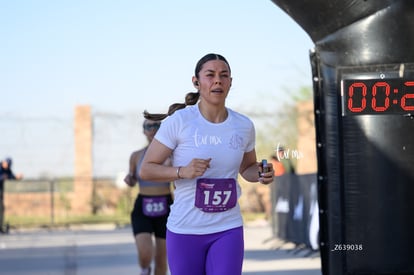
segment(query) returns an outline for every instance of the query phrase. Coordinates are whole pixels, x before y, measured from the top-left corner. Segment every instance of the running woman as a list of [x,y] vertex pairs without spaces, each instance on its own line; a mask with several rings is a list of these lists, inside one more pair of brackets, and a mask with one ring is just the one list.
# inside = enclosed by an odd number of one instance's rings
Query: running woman
[[[160,128],[147,150],[139,172],[142,179],[160,182],[174,181],[175,187],[173,203],[167,224],[167,254],[169,267],[172,275],[233,275],[242,274],[242,267],[244,252],[243,222],[238,199],[242,193],[238,180],[239,173],[247,182],[259,182],[266,184],[273,182],[273,169],[270,161],[265,172],[257,161],[255,146],[255,129],[251,120],[245,116],[226,107],[225,103],[232,83],[230,66],[226,59],[218,54],[207,54],[197,62],[192,82],[197,91],[186,95],[185,103],[171,105],[168,114],[156,114],[144,113],[145,118],[158,121],[164,120]],[[173,165],[167,168],[163,163],[171,156]]]

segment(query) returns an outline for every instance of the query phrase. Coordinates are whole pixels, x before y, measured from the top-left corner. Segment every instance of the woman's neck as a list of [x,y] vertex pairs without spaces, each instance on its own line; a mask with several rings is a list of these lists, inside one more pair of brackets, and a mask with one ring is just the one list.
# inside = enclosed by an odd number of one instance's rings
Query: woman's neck
[[200,111],[200,112],[207,121],[214,123],[219,123],[223,122],[227,119],[228,115],[228,113],[227,108],[223,105],[218,106],[216,105],[209,105],[207,106],[201,102],[200,101],[198,106]]

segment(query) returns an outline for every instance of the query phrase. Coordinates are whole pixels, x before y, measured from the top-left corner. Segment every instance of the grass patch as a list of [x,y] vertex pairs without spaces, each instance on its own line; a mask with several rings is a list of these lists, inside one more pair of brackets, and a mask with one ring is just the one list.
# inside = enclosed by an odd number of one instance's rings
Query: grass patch
[[[122,226],[130,224],[130,216],[125,214],[117,214],[115,215],[87,215],[77,216],[59,217],[55,217],[52,222],[51,217],[43,216],[6,216],[6,222],[13,228],[50,228],[67,227],[71,225],[94,224],[101,224],[110,223]],[[243,220],[247,222],[265,218],[265,213],[242,212]]]
[[129,215],[86,215],[84,216],[70,216],[63,218],[62,217],[51,219],[51,217],[37,216],[38,217],[30,216],[15,216],[7,217],[6,223],[8,223],[11,228],[43,228],[66,227],[71,225],[92,224],[101,224],[110,223],[120,225],[125,225],[130,224],[130,219]]
[[265,219],[265,213],[249,212],[242,212],[243,219],[246,223],[247,222],[253,221],[261,219]]

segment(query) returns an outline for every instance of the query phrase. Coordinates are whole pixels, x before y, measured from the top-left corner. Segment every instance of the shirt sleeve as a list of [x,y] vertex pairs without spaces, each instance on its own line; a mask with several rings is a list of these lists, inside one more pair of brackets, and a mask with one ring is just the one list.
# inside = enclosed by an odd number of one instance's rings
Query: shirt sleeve
[[246,147],[246,151],[244,152],[251,152],[255,147],[255,137],[256,139],[255,128],[253,122],[249,120],[250,126],[250,132],[249,130],[250,135],[247,142]]
[[177,143],[177,139],[179,128],[179,122],[178,124],[179,117],[175,114],[171,115],[173,116],[168,117],[161,123],[161,127],[160,128],[157,132],[154,138],[164,145],[173,150],[177,147],[178,141]]

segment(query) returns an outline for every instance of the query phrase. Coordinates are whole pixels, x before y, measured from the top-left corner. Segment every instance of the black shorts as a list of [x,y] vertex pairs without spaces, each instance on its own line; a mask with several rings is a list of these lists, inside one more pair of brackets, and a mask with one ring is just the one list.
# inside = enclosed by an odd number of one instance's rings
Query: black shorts
[[[167,220],[170,210],[170,206],[173,201],[171,194],[167,195],[155,196],[151,196],[143,195],[139,194],[135,201],[134,208],[131,214],[131,223],[133,231],[134,236],[140,233],[154,233],[155,237],[166,239],[166,226]],[[144,198],[151,198],[153,197],[161,198],[162,197],[166,198],[167,203],[168,207],[166,213],[161,216],[154,217],[143,214],[143,202]]]

